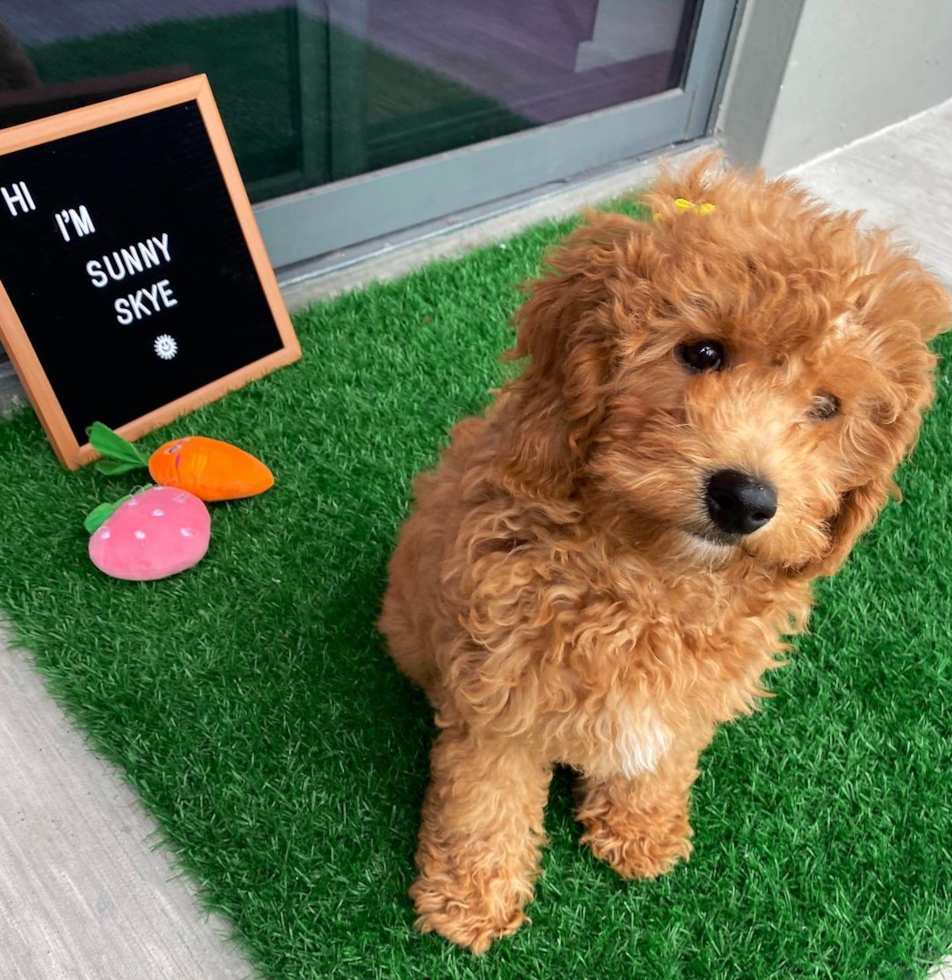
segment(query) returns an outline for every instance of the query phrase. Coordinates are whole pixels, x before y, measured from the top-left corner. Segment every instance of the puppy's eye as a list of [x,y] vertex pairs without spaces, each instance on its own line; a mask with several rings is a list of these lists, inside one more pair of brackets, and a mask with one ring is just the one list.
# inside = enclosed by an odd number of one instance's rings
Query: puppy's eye
[[827,393],[821,393],[814,396],[813,402],[813,406],[808,414],[811,419],[821,421],[831,419],[839,413],[840,407],[839,399],[834,395]]
[[720,370],[724,367],[725,355],[723,345],[718,341],[712,339],[680,344],[677,350],[678,358],[694,372],[703,372]]

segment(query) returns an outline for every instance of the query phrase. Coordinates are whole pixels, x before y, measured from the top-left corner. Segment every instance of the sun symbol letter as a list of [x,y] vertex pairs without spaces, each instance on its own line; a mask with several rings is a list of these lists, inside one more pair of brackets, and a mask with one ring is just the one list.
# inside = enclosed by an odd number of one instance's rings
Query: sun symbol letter
[[164,334],[157,337],[154,342],[154,350],[158,357],[165,360],[170,360],[175,357],[178,350],[178,345],[174,338],[167,334]]

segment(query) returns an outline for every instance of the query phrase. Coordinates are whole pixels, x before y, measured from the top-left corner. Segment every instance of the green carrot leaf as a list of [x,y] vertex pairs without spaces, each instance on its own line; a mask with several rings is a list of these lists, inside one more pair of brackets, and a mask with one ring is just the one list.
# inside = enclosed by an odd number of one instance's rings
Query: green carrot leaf
[[129,472],[134,470],[141,469],[141,464],[114,459],[100,459],[95,465],[97,471],[107,475],[115,475]]
[[[148,466],[148,460],[138,449],[135,445],[122,437],[101,422],[93,422],[88,431],[91,446],[106,459],[96,466],[101,472],[112,473],[125,472],[130,469]],[[107,461],[121,462],[128,464],[126,470],[120,470],[104,467],[100,464]]]

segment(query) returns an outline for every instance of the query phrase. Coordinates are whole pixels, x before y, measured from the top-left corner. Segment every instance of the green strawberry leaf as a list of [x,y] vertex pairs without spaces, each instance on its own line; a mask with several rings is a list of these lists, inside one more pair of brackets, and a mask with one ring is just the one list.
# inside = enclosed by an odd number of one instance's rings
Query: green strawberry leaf
[[88,534],[92,534],[115,512],[122,503],[129,499],[132,495],[130,494],[114,502],[100,504],[91,511],[84,520],[84,527]]
[[[138,450],[136,446],[116,433],[101,422],[94,422],[87,430],[91,447],[106,458],[96,467],[102,472],[111,473],[124,472],[134,468],[144,467],[148,465],[148,459]],[[107,461],[122,462],[128,464],[126,470],[120,470],[105,468],[100,464]]]
[[122,504],[134,496],[151,488],[154,484],[147,484],[133,489],[134,490],[116,501],[99,504],[87,515],[84,521],[84,529],[91,535],[103,525]]

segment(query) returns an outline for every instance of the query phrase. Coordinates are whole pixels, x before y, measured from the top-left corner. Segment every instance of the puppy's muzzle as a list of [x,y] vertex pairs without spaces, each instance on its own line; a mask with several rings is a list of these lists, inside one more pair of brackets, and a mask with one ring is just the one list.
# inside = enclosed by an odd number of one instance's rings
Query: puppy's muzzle
[[778,498],[775,488],[767,482],[735,470],[721,470],[712,474],[708,480],[705,493],[705,502],[710,519],[719,530],[732,535],[749,535],[767,524],[776,514]]

